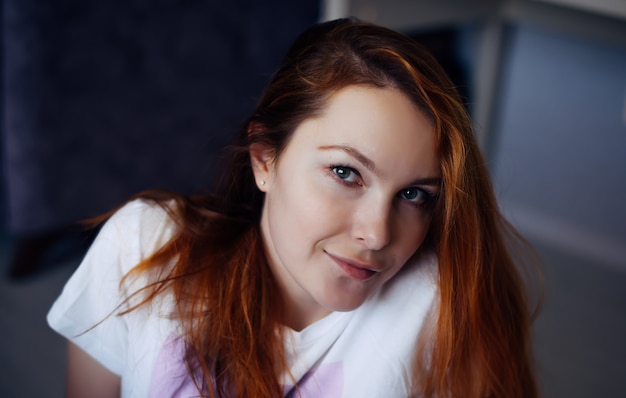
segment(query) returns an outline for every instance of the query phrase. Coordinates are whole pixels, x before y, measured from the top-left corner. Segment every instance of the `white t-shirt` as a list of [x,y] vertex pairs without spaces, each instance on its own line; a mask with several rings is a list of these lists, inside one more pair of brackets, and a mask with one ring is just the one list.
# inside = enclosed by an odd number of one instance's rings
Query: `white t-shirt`
[[[175,224],[160,206],[137,200],[120,209],[103,227],[78,269],[70,279],[48,314],[48,322],[52,328],[76,344],[114,373],[122,377],[122,397],[185,397],[198,396],[183,359],[185,345],[178,323],[168,317],[173,307],[170,297],[166,296],[124,315],[118,315],[125,297],[147,283],[145,277],[132,281],[127,290],[120,290],[120,280],[134,266],[164,244],[175,230]],[[350,312],[334,312],[299,332],[288,329],[285,342],[291,373],[298,382],[298,390],[292,387],[293,381],[284,375],[285,397],[298,397],[300,392],[302,398],[367,397],[376,398],[407,397],[417,338],[424,324],[424,320],[435,304],[437,269],[435,256],[423,256],[419,262],[410,263],[359,308]]]

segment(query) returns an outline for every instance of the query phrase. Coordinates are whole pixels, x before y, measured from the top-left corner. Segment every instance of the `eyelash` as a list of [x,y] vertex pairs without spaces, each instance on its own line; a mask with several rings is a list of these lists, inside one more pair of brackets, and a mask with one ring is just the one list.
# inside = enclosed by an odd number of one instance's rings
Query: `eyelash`
[[[430,208],[437,199],[438,195],[426,189],[417,187],[408,187],[403,189],[397,194],[401,199],[405,199],[410,205],[420,208]],[[349,187],[362,186],[361,176],[359,172],[352,167],[343,165],[334,165],[330,167],[331,173],[338,182]],[[403,194],[408,191],[412,191],[415,190],[419,191],[418,195],[421,194],[425,197],[421,202],[415,202],[411,199],[403,198]],[[348,181],[344,178],[340,177],[339,173],[346,172],[354,174],[359,181]]]

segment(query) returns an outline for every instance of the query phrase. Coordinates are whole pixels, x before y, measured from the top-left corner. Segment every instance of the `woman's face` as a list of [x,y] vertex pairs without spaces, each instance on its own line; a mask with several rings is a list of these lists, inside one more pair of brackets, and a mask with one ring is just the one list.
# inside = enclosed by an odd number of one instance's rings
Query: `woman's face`
[[286,324],[298,331],[332,311],[349,311],[357,308],[374,292],[397,273],[421,245],[428,230],[431,219],[429,207],[439,189],[440,173],[432,124],[404,94],[397,90],[350,86],[332,96],[321,116],[306,120],[297,128],[285,149],[275,161],[262,149],[252,148],[251,154],[258,187],[266,193],[261,222],[261,227],[270,266],[286,298]]

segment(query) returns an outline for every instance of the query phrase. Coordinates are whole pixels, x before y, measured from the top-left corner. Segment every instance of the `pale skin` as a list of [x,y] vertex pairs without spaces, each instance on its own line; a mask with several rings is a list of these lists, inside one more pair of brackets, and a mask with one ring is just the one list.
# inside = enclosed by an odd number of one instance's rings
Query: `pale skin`
[[[431,216],[428,205],[439,192],[440,174],[432,124],[410,100],[398,90],[351,86],[341,90],[331,97],[322,115],[314,119],[305,120],[297,129],[279,159],[273,159],[271,151],[258,145],[251,147],[250,155],[258,188],[266,194],[261,221],[261,232],[265,243],[270,266],[286,300],[285,325],[295,330],[301,330],[333,311],[349,311],[357,308],[400,270],[421,245],[430,226]],[[119,397],[121,380],[79,348],[69,343],[67,397]]]
[[111,372],[76,345],[70,342],[68,345],[68,360],[67,371],[66,398],[79,398],[83,397],[98,398],[113,398],[120,397],[121,393],[121,378],[117,375]]
[[398,272],[422,244],[430,225],[431,215],[427,205],[439,193],[440,173],[432,123],[403,93],[396,89],[349,86],[331,96],[321,116],[305,121],[298,127],[278,159],[273,159],[271,151],[259,146],[251,147],[251,158],[258,188],[266,193],[260,226],[270,266],[284,293],[287,314],[284,324],[298,331],[334,311],[353,311]]

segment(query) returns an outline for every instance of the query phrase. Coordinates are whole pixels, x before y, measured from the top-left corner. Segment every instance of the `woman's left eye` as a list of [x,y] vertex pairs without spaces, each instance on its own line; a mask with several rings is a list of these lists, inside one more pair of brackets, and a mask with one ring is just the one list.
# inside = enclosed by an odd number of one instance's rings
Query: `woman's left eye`
[[401,198],[409,201],[413,204],[419,205],[423,205],[427,204],[432,199],[433,195],[422,189],[415,187],[405,188],[405,189],[401,190],[399,194]]

